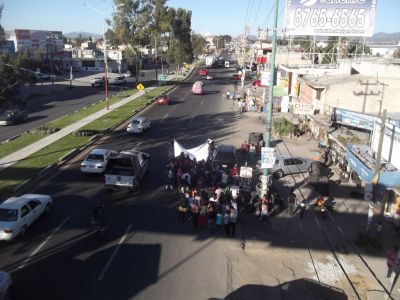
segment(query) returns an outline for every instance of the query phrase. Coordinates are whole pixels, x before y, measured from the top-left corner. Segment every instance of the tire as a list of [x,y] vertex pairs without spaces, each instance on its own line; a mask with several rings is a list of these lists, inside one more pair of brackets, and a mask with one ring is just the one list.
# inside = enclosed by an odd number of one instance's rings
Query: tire
[[278,170],[273,173],[273,174],[275,178],[279,178],[278,179],[283,177],[284,175],[283,171],[282,170]]
[[342,173],[341,171],[340,177],[341,181],[345,183],[349,182],[350,176],[350,175],[347,171],[343,171]]
[[27,231],[27,227],[25,224],[21,229],[19,234],[22,238],[23,237],[26,235]]
[[50,204],[47,204],[45,210],[44,214],[45,213],[47,215],[50,213],[51,209],[51,208]]
[[358,175],[358,174],[353,171],[351,172],[351,176],[350,176],[352,180],[355,184],[359,184],[361,181],[361,179]]

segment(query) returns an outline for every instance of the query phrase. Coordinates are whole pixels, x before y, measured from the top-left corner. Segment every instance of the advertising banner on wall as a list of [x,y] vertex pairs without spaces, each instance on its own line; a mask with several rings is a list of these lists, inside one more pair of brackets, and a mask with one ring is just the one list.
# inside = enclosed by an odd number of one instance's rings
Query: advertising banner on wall
[[375,24],[375,16],[377,0],[286,0],[285,13],[285,21],[286,34],[292,36],[303,36],[307,35],[318,36],[353,36],[372,37]]
[[314,113],[314,109],[312,104],[299,102],[293,102],[293,114],[304,115],[313,115]]

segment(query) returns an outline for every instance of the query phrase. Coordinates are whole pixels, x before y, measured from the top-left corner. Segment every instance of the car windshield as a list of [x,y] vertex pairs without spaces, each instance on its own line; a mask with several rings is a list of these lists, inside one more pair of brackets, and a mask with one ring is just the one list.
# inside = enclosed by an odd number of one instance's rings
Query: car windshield
[[18,215],[18,210],[16,209],[8,209],[0,208],[0,221],[7,222],[17,221]]
[[215,162],[226,163],[234,163],[235,161],[235,155],[233,152],[229,151],[218,151],[215,157]]
[[99,154],[94,154],[92,153],[87,156],[86,161],[99,162],[103,162],[104,160],[104,159],[103,155]]
[[131,125],[139,125],[140,123],[140,121],[138,120],[132,120],[131,123]]

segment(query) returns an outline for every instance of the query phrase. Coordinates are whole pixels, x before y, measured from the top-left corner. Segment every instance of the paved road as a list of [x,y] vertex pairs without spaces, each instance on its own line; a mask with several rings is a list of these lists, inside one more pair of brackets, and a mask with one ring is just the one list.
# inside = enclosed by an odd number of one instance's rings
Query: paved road
[[[214,74],[215,80],[205,86],[206,93],[202,96],[192,96],[190,82],[171,93],[173,103],[169,106],[154,106],[142,113],[152,120],[153,128],[142,135],[134,136],[126,133],[123,128],[100,146],[115,149],[137,148],[149,152],[152,158],[149,172],[144,181],[143,191],[134,194],[123,191],[110,193],[103,189],[103,176],[85,176],[79,172],[79,161],[69,165],[57,175],[37,188],[35,192],[50,194],[55,198],[54,210],[49,216],[42,218],[31,229],[27,237],[8,243],[0,244],[0,269],[11,271],[15,282],[15,299],[189,299],[206,299],[212,297],[224,297],[229,290],[229,269],[224,250],[239,245],[239,240],[226,240],[220,236],[210,237],[206,232],[193,230],[191,226],[177,223],[175,211],[176,195],[163,191],[165,163],[167,156],[166,146],[169,136],[173,136],[185,146],[190,147],[203,143],[209,137],[220,141],[229,138],[236,120],[236,110],[230,102],[222,101],[221,91],[226,90],[227,69],[221,69]],[[109,217],[109,227],[104,237],[92,236],[89,224],[89,213],[96,201],[105,202]]]
[[[73,83],[74,89],[68,89],[69,85],[69,81],[59,81],[54,86],[49,82],[44,82],[43,85],[39,84],[34,87],[26,87],[23,91],[24,98],[29,94],[36,94],[41,96],[31,98],[27,101],[27,105],[24,109],[28,112],[28,121],[24,123],[12,126],[0,126],[0,142],[15,136],[47,122],[51,121],[92,103],[96,102],[105,98],[105,94],[104,87],[90,87],[90,79],[93,78],[98,74],[82,73]],[[127,78],[127,84],[120,86],[113,85],[111,79],[117,76],[117,74],[110,74],[109,97],[125,89],[131,88],[135,88],[135,78]],[[155,79],[155,70],[144,70],[145,76],[138,79],[146,81]],[[54,93],[50,92],[54,89]]]

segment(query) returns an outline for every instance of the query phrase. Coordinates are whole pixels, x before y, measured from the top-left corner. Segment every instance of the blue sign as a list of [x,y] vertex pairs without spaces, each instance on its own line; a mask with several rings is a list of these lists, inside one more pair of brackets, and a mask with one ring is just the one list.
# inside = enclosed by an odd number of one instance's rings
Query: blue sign
[[335,108],[332,114],[331,119],[333,122],[340,124],[357,128],[365,129],[371,131],[373,131],[375,122],[379,121],[379,118],[375,116],[368,115],[347,110],[343,109]]

